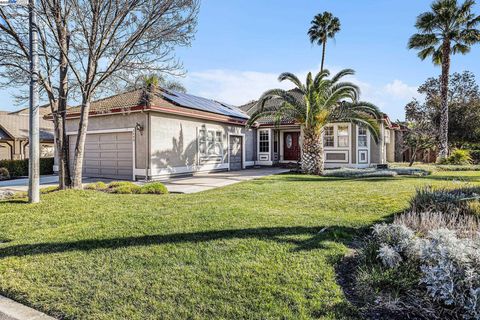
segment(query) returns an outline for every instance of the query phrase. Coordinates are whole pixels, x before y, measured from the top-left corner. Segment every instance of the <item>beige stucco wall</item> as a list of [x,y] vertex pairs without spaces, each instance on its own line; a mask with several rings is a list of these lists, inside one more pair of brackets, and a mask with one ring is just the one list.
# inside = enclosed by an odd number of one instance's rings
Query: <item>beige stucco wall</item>
[[372,164],[376,164],[380,163],[380,146],[379,144],[381,143],[380,140],[378,145],[373,138],[372,136],[370,139],[370,161]]
[[[138,130],[134,130],[135,138],[135,167],[138,169],[145,169],[146,162],[147,140],[148,127],[147,114],[148,113],[137,112],[133,113],[119,114],[112,115],[90,116],[88,123],[87,132],[92,131],[118,129],[135,128],[137,122],[145,128],[142,134]],[[67,132],[77,132],[78,128],[79,119],[69,119],[66,124]]]
[[[228,164],[228,134],[245,134],[245,161],[250,161],[253,156],[253,146],[251,137],[255,131],[250,131],[243,126],[238,126],[198,119],[183,117],[169,114],[153,113],[152,111],[150,120],[151,132],[150,143],[151,155],[150,159],[151,163],[151,175],[154,177],[158,175],[173,174],[182,173],[213,168],[229,168],[224,165]],[[208,130],[222,131],[222,153],[220,161],[200,162],[198,155],[198,144],[197,142],[198,130],[204,126]]]
[[396,132],[393,130],[386,129],[390,131],[390,143],[387,143],[386,146],[386,158],[387,162],[395,162],[395,136]]

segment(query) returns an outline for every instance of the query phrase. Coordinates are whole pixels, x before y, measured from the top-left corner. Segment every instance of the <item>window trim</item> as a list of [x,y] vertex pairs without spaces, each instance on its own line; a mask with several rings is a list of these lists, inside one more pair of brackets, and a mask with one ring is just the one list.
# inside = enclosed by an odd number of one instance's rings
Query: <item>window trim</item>
[[[334,128],[334,145],[333,147],[329,147],[325,146],[324,141],[324,132],[322,132],[322,139],[324,150],[337,150],[348,151],[351,149],[352,143],[351,141],[352,137],[352,124],[348,122],[342,122],[338,123],[330,123],[324,126],[326,127],[330,127],[330,126]],[[348,146],[344,146],[340,147],[338,145],[338,126],[347,126],[348,134]]]
[[[197,128],[197,147],[198,163],[201,165],[207,162],[224,163],[225,147],[224,143],[225,143],[224,135],[225,133],[223,129],[202,125]],[[214,144],[218,142],[220,143],[220,151],[218,155],[216,154],[209,155],[208,153],[202,154],[200,150],[201,148],[201,130],[206,132],[205,140],[206,146],[206,152],[208,149],[208,132],[213,131],[213,142]],[[221,140],[217,142],[217,135],[220,131],[220,136]]]
[[[258,132],[258,143],[257,141],[258,154],[263,154],[263,155],[267,154],[269,155],[271,151],[271,130],[269,129],[259,129]],[[260,138],[263,132],[266,132],[267,134],[267,138],[266,142],[268,142],[268,150],[266,151],[260,151],[260,143],[266,141],[261,141],[261,139]]]

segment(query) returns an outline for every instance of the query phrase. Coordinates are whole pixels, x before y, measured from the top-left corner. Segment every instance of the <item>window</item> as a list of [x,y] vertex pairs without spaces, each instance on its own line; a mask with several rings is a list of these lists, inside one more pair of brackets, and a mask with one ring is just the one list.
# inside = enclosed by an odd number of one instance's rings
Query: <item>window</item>
[[324,147],[334,147],[334,127],[332,126],[328,126],[324,128]]
[[199,130],[199,150],[200,156],[205,157],[217,157],[221,156],[223,151],[222,142],[222,131],[208,130],[204,128]]
[[361,147],[367,147],[367,131],[366,127],[362,126],[361,125],[358,129],[358,146]]
[[269,134],[268,130],[260,130],[259,133],[259,152],[262,153],[268,153],[269,151]]
[[337,141],[338,147],[348,147],[349,145],[349,129],[348,125],[339,125],[337,129]]

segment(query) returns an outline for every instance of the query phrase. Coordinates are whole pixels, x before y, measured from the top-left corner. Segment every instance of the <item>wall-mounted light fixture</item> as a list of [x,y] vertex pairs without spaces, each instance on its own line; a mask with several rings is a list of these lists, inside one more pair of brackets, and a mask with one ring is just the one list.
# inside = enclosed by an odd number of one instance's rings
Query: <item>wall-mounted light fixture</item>
[[143,125],[137,122],[135,126],[135,129],[140,132],[141,135],[143,135],[144,127]]

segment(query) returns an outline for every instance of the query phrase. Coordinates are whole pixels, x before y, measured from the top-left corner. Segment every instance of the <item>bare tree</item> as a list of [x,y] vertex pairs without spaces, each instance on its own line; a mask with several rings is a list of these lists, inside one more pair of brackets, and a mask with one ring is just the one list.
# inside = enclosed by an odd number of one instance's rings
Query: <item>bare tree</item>
[[[63,0],[39,0],[37,8],[40,26],[39,31],[39,82],[43,100],[47,100],[51,108],[56,138],[56,147],[58,152],[59,178],[59,185],[61,189],[69,187],[71,183],[70,177],[68,155],[68,146],[65,128],[65,120],[69,88],[68,77],[68,65],[66,57],[68,53],[68,34],[66,26],[70,11]],[[30,76],[28,65],[30,59],[28,47],[28,9],[20,6],[10,7],[0,7],[0,67],[3,76],[0,80],[0,85],[4,87],[27,87]],[[42,27],[46,19],[54,22],[53,34]],[[23,91],[16,95],[17,100],[21,102],[27,100],[28,94]]]
[[[190,44],[194,34],[199,6],[199,0],[40,0],[38,16],[42,26],[40,27],[41,69],[39,77],[43,93],[50,103],[54,117],[57,145],[62,164],[59,168],[65,177],[71,172],[73,188],[81,188],[84,150],[91,101],[95,97],[109,90],[114,91],[130,78],[145,74],[177,73],[182,67],[175,58],[173,50],[177,46],[185,46]],[[28,76],[27,24],[24,15],[15,10],[0,8],[0,66],[7,76],[3,85],[24,85]],[[73,162],[73,166],[69,171],[68,150],[65,128],[66,113],[68,97],[73,93],[78,94],[81,101],[80,118]],[[60,179],[67,185],[67,179]]]
[[174,58],[173,53],[174,46],[189,45],[193,37],[196,23],[199,4],[197,0],[69,0],[68,4],[72,11],[71,17],[67,22],[67,26],[71,39],[69,51],[65,54],[70,69],[77,83],[81,97],[81,107],[79,125],[73,162],[72,183],[73,188],[81,188],[84,150],[91,100],[100,92],[114,82],[123,80],[125,74],[135,74],[174,72],[181,67]]

